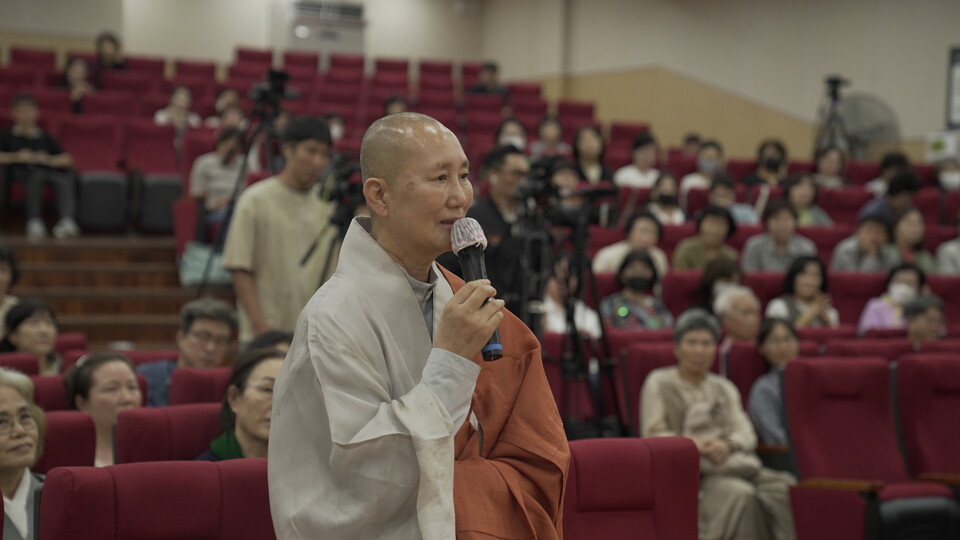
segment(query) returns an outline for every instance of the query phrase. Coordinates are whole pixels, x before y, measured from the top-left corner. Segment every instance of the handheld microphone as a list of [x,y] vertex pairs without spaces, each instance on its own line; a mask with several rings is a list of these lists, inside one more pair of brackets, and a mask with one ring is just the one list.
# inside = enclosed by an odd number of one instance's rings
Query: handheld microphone
[[[483,251],[487,245],[487,241],[481,226],[474,218],[463,218],[454,222],[451,233],[452,250],[459,260],[465,281],[472,281],[487,278]],[[499,331],[497,328],[482,351],[482,356],[485,361],[497,360],[503,356],[503,350],[500,340]]]

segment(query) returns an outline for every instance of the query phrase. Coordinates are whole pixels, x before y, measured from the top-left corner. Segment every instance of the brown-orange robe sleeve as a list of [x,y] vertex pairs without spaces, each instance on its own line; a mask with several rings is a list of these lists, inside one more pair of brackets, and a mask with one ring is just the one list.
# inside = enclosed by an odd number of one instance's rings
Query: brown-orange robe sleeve
[[[472,401],[472,410],[480,427],[479,433],[468,420],[455,437],[454,496],[457,536],[458,540],[503,539],[561,539],[563,498],[570,453],[558,410],[547,382],[541,359],[540,345],[533,333],[513,315],[505,311],[506,316],[499,327],[505,357],[493,362],[484,362],[479,355],[473,360],[481,366]],[[445,271],[446,276],[455,292],[463,284],[462,280]]]

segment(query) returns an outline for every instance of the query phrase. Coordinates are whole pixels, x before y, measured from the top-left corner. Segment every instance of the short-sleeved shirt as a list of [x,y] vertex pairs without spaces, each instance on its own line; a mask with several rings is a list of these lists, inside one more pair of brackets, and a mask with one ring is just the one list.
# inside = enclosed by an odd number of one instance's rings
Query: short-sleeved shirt
[[[43,152],[52,156],[63,154],[63,150],[59,143],[48,133],[38,128],[31,134],[25,133],[15,125],[9,129],[0,132],[0,152],[7,153],[13,153],[23,150],[29,150],[35,152]],[[28,166],[21,164],[8,165],[8,174],[14,174]]]
[[242,159],[236,159],[231,163],[224,165],[222,158],[215,153],[209,153],[198,157],[193,164],[190,175],[190,195],[194,197],[203,197],[207,203],[231,196],[238,179],[242,163]]

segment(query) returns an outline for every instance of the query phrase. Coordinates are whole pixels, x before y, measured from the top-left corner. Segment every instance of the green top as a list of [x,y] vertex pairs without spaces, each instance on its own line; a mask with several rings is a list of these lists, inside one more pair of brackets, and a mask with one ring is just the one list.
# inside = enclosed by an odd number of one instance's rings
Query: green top
[[[676,270],[704,270],[708,263],[712,261],[715,256],[708,253],[706,248],[701,239],[697,235],[683,240],[678,245],[673,255],[673,262],[672,267]],[[738,254],[736,250],[731,247],[723,244],[719,249],[719,254],[727,257],[735,261],[738,261]]]
[[231,430],[224,433],[216,439],[212,441],[210,447],[212,451],[220,460],[239,459],[244,457],[239,443],[233,430]]

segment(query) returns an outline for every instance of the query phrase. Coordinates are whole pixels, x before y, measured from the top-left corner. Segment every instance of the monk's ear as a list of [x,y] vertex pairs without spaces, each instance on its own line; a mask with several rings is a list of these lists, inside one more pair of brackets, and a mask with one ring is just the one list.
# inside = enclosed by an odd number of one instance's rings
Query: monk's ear
[[388,214],[386,195],[388,187],[386,180],[375,177],[370,177],[365,180],[363,184],[363,192],[369,212],[374,217],[386,217]]

